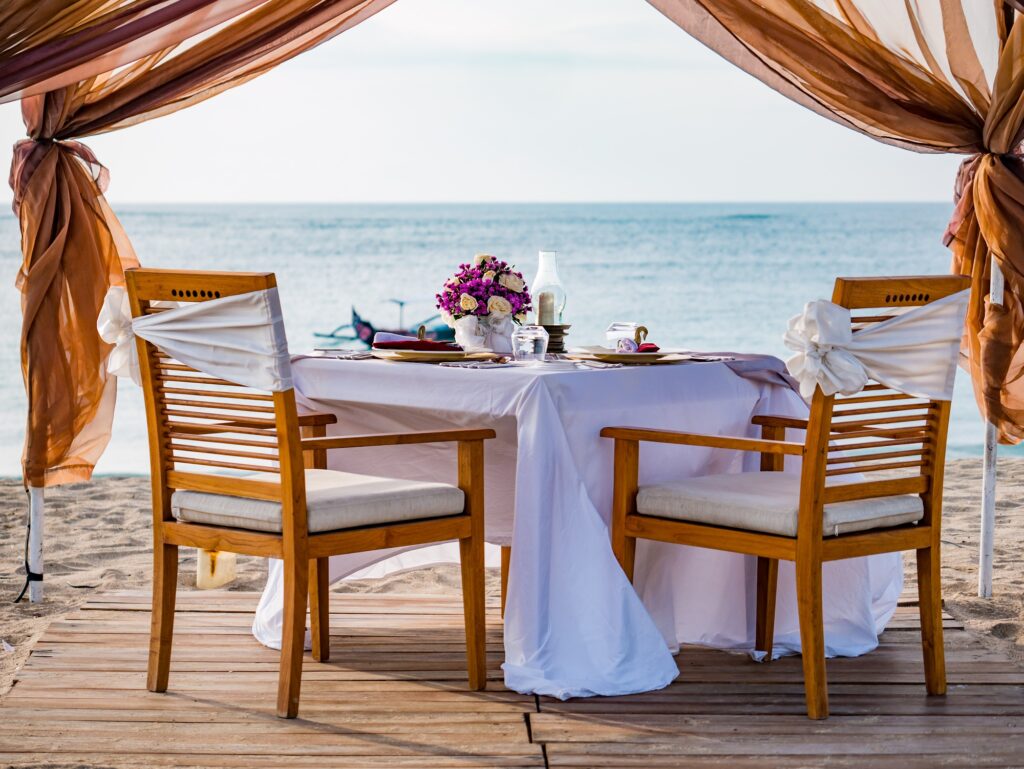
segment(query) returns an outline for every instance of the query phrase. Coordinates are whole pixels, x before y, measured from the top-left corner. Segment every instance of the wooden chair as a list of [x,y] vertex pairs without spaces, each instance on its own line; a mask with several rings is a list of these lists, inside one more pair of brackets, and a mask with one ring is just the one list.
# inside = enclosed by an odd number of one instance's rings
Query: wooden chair
[[[637,537],[757,556],[756,645],[771,660],[778,559],[795,561],[798,607],[808,716],[814,720],[828,717],[822,602],[822,562],[896,551],[916,550],[926,688],[930,695],[946,693],[941,611],[940,548],[941,503],[949,402],[920,399],[871,383],[854,396],[827,396],[817,387],[807,420],[767,416],[754,417],[753,423],[761,426],[761,439],[703,435],[625,427],[605,427],[602,436],[614,439],[614,491],[611,532],[613,549],[627,575],[632,580]],[[662,486],[639,487],[638,476],[641,441],[760,452],[762,472],[710,476]],[[887,319],[892,308],[922,305],[965,289],[970,281],[958,276],[941,277],[837,279],[832,302],[865,313],[852,315],[855,330]],[[803,458],[801,474],[780,474],[786,455]],[[806,430],[804,443],[785,441],[786,428]]]
[[[137,338],[150,444],[154,527],[153,605],[147,688],[154,692],[167,691],[171,650],[179,547],[192,547],[284,559],[284,612],[277,714],[292,719],[298,709],[308,593],[315,660],[329,659],[328,558],[333,555],[459,539],[470,689],[483,690],[486,684],[484,582],[484,440],[495,437],[490,428],[335,437],[323,437],[330,415],[298,416],[294,391],[259,393],[176,362],[142,338]],[[457,442],[457,485],[392,480],[326,470],[326,452],[333,449],[440,442]],[[164,311],[155,302],[196,302],[276,287],[274,274],[135,269],[125,273],[133,317]],[[318,433],[320,437],[301,438],[300,427]],[[214,473],[225,470],[237,472],[235,476]]]

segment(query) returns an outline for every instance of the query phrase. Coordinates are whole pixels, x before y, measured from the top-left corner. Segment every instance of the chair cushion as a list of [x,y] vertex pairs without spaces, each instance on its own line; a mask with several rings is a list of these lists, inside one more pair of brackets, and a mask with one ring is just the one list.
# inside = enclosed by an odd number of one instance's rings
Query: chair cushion
[[[306,469],[307,525],[311,533],[458,514],[464,511],[464,495],[461,489],[447,484],[401,480],[329,470]],[[177,520],[268,532],[281,532],[281,503],[179,489],[171,497],[172,512]],[[256,480],[266,480],[267,476],[258,474],[246,477]]]
[[[675,483],[640,487],[637,498],[637,510],[640,514],[793,537],[797,532],[800,475],[794,473],[774,472],[749,472],[698,477]],[[917,522],[923,517],[923,504],[920,496],[909,494],[827,504],[824,508],[823,534],[828,536]]]

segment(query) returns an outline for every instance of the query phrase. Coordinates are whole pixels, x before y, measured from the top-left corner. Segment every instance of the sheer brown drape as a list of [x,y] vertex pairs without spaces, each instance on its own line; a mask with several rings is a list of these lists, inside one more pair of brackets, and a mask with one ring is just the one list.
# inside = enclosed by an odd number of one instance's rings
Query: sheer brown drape
[[[23,373],[30,403],[23,464],[25,483],[39,487],[87,479],[109,439],[115,394],[114,379],[104,371],[109,348],[98,336],[95,322],[108,286],[123,283],[123,269],[137,263],[127,237],[103,196],[108,173],[76,138],[118,129],[192,105],[252,78],[368,18],[394,0],[269,0],[254,3],[219,0],[211,11],[235,8],[236,18],[213,28],[192,18],[203,32],[136,58],[126,65],[21,101],[29,138],[16,144],[10,179],[22,234],[23,263],[18,276],[24,314],[21,344]],[[77,5],[104,6],[111,14],[147,3],[110,1]],[[47,35],[49,44],[76,38]],[[16,86],[28,92],[36,86],[21,81]],[[67,76],[46,71],[38,77],[62,78]],[[177,5],[151,1],[152,8]]]
[[[953,251],[953,270],[972,277],[972,296],[964,342],[978,402],[985,416],[999,428],[1001,441],[1015,443],[1024,439],[1024,307],[1024,164],[1020,155],[1024,131],[1024,21],[1002,0],[662,0],[648,2],[715,51],[786,96],[832,120],[878,140],[916,151],[967,154],[956,181],[956,210],[944,239]],[[987,303],[990,253],[1007,279],[1003,306]]]
[[0,6],[0,102],[57,89],[103,73],[169,47],[231,19],[261,4],[264,0],[5,0]]

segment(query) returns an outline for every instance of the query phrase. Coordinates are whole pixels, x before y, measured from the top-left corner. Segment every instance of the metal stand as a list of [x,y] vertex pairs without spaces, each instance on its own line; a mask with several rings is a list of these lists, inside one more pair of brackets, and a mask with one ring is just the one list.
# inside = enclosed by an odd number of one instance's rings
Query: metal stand
[[[992,576],[994,547],[997,447],[997,428],[991,423],[987,423],[985,433],[982,494],[978,580],[978,596],[988,598],[992,596]],[[1003,305],[1004,277],[994,257],[991,257],[989,303],[999,305]]]
[[44,489],[40,487],[29,487],[30,505],[30,525],[28,541],[27,566],[30,575],[35,574],[40,576],[39,580],[31,579],[28,584],[29,602],[36,603],[43,601],[43,583],[41,577],[43,573],[43,547],[44,513],[45,502],[44,495]]

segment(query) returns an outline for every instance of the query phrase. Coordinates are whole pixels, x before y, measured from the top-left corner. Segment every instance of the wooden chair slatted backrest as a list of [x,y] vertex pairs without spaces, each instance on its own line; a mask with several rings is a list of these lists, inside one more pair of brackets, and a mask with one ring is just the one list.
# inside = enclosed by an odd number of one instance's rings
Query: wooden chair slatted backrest
[[[911,396],[873,381],[857,394],[825,396],[819,387],[813,396],[808,436],[808,457],[818,459],[805,471],[815,473],[817,485],[824,484],[823,503],[907,493],[929,493],[936,481],[940,483],[950,403]],[[832,301],[851,310],[854,333],[895,317],[894,309],[924,305],[969,287],[969,279],[958,276],[918,277],[839,278],[836,282]],[[863,473],[864,479],[847,483],[844,477]]]
[[[190,489],[279,501],[290,497],[297,466],[302,467],[294,394],[292,390],[276,393],[261,391],[206,374],[171,358],[149,342],[138,338],[141,377],[146,404],[155,500],[158,486],[163,490],[162,497],[169,497],[169,489]],[[272,288],[277,285],[273,273],[239,273],[138,269],[125,272],[133,317],[165,312],[158,302],[199,302]],[[266,479],[248,480],[238,477],[240,473],[265,473]],[[163,519],[169,519],[169,499],[162,499]]]

